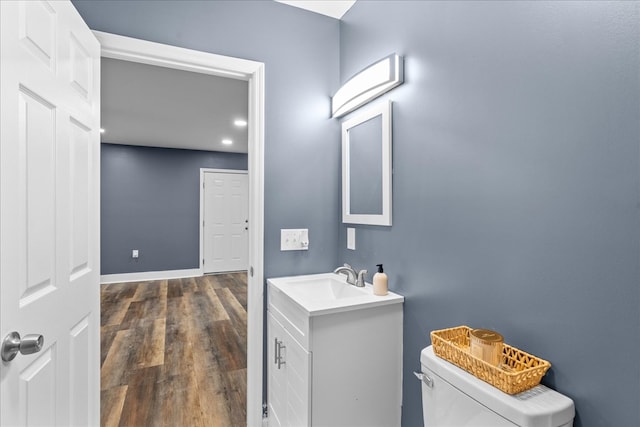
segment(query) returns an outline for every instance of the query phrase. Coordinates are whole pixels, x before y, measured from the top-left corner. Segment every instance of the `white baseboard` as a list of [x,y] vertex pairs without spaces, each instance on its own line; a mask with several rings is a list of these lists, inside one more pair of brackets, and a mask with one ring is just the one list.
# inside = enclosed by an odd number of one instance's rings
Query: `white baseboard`
[[100,280],[101,284],[144,281],[161,280],[179,278],[198,277],[203,275],[202,270],[200,269],[184,269],[182,270],[172,270],[160,271],[140,272],[116,274],[101,275]]

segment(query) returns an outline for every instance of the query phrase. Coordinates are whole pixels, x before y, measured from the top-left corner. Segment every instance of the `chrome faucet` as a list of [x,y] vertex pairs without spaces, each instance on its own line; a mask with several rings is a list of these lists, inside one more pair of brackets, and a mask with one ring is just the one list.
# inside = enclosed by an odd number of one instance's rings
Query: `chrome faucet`
[[347,277],[346,282],[357,287],[365,287],[365,278],[368,270],[362,270],[358,272],[352,267],[349,264],[345,263],[344,266],[339,267],[334,270],[334,273],[339,274],[345,274]]

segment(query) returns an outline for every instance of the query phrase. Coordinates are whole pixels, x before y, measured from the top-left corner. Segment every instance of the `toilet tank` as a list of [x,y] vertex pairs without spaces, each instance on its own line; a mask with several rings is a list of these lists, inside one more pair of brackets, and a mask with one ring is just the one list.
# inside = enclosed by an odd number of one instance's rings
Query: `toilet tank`
[[486,427],[518,426],[523,427],[572,427],[575,414],[573,400],[544,386],[540,385],[516,395],[509,395],[435,355],[431,345],[421,351],[423,415],[425,427],[461,427],[465,426]]

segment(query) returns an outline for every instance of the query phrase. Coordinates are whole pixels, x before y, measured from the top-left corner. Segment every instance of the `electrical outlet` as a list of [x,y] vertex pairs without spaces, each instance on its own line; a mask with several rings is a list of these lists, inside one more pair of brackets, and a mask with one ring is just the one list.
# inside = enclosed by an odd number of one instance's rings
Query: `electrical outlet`
[[308,229],[281,229],[281,251],[304,250],[308,250],[309,244]]
[[139,256],[139,250],[135,249],[133,249],[132,252],[132,258],[137,259]]

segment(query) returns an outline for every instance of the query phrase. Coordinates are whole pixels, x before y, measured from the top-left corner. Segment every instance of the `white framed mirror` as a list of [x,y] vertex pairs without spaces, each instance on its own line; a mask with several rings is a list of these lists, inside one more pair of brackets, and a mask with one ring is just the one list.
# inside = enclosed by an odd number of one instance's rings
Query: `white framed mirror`
[[343,223],[388,226],[392,224],[392,101],[387,101],[365,110],[342,122],[342,197]]

